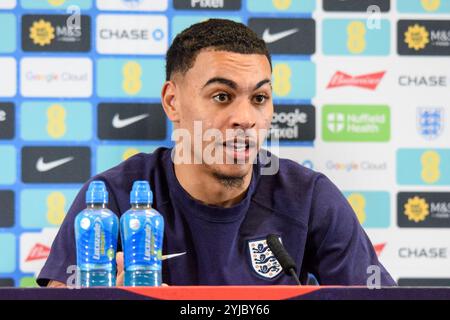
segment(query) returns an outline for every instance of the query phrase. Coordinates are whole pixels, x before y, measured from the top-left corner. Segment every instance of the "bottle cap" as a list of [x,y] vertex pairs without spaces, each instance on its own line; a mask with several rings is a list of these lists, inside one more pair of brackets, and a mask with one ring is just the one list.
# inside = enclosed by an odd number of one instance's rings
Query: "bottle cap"
[[88,189],[86,193],[86,203],[89,204],[96,203],[103,204],[107,204],[108,202],[108,192],[106,188],[104,181],[94,180],[89,185]]
[[134,181],[132,189],[130,195],[130,204],[152,204],[153,200],[153,194],[147,181]]

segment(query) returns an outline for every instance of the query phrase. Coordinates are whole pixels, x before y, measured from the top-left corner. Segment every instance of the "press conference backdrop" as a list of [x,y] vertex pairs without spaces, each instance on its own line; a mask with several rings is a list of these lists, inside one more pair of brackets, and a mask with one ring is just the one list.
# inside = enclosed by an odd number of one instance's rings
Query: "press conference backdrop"
[[164,79],[164,54],[175,35],[190,25],[210,17],[222,17],[245,23],[265,39],[273,56],[273,85],[275,108],[271,134],[281,139],[279,154],[326,174],[341,188],[372,241],[380,259],[401,284],[450,285],[450,275],[450,0],[246,0],[0,0],[0,286],[35,286],[34,278],[48,255],[52,241],[78,189],[88,178],[117,164],[138,152],[150,152],[159,146],[171,146],[171,126],[160,106],[160,89]]

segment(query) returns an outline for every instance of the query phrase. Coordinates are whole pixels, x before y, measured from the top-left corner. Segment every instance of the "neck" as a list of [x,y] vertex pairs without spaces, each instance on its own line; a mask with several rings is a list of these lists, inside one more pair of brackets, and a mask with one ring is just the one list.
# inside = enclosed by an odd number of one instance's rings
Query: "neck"
[[230,207],[238,203],[243,199],[251,181],[252,175],[252,169],[243,179],[243,183],[232,186],[225,184],[212,173],[204,165],[198,164],[174,164],[174,169],[176,177],[183,189],[193,198],[205,204],[210,205],[224,207]]

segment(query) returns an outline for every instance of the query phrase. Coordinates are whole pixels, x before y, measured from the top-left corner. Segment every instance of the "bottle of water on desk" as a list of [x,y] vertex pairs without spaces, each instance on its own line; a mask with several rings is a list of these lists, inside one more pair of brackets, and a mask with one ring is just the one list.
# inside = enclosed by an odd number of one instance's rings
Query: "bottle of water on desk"
[[78,276],[79,284],[83,287],[91,287],[104,286],[108,287],[115,286],[116,282],[116,254],[118,235],[118,217],[106,207],[108,203],[108,193],[105,185],[103,181],[92,181],[90,184],[86,193],[86,200],[87,208],[78,214],[75,220],[75,230],[77,257]]
[[161,257],[164,228],[164,223],[162,215],[151,207],[153,196],[148,182],[144,181],[135,181],[130,194],[130,199],[131,209],[124,213],[120,220],[122,246],[124,251],[124,267],[125,271],[124,282],[125,286],[160,286],[162,282],[161,264]]

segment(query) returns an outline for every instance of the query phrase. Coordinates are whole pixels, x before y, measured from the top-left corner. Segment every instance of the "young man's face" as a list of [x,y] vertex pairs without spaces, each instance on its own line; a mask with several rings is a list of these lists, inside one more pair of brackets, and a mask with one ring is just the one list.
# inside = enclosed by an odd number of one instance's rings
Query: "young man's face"
[[[201,161],[203,166],[217,177],[236,179],[242,178],[250,172],[254,160],[264,138],[263,132],[270,128],[273,111],[270,64],[266,56],[261,54],[242,54],[224,51],[202,50],[197,56],[193,66],[184,75],[178,74],[173,78],[176,85],[176,101],[179,112],[179,121],[175,123],[175,128],[183,128],[188,130],[191,135],[192,156]],[[216,133],[220,131],[222,138],[203,141],[203,147],[198,149],[194,148],[195,139],[201,139],[200,135],[194,136],[194,122],[202,124],[203,134],[210,129],[217,129]],[[211,163],[210,159],[205,159],[211,155],[215,155],[214,159],[223,159],[222,163]]]

